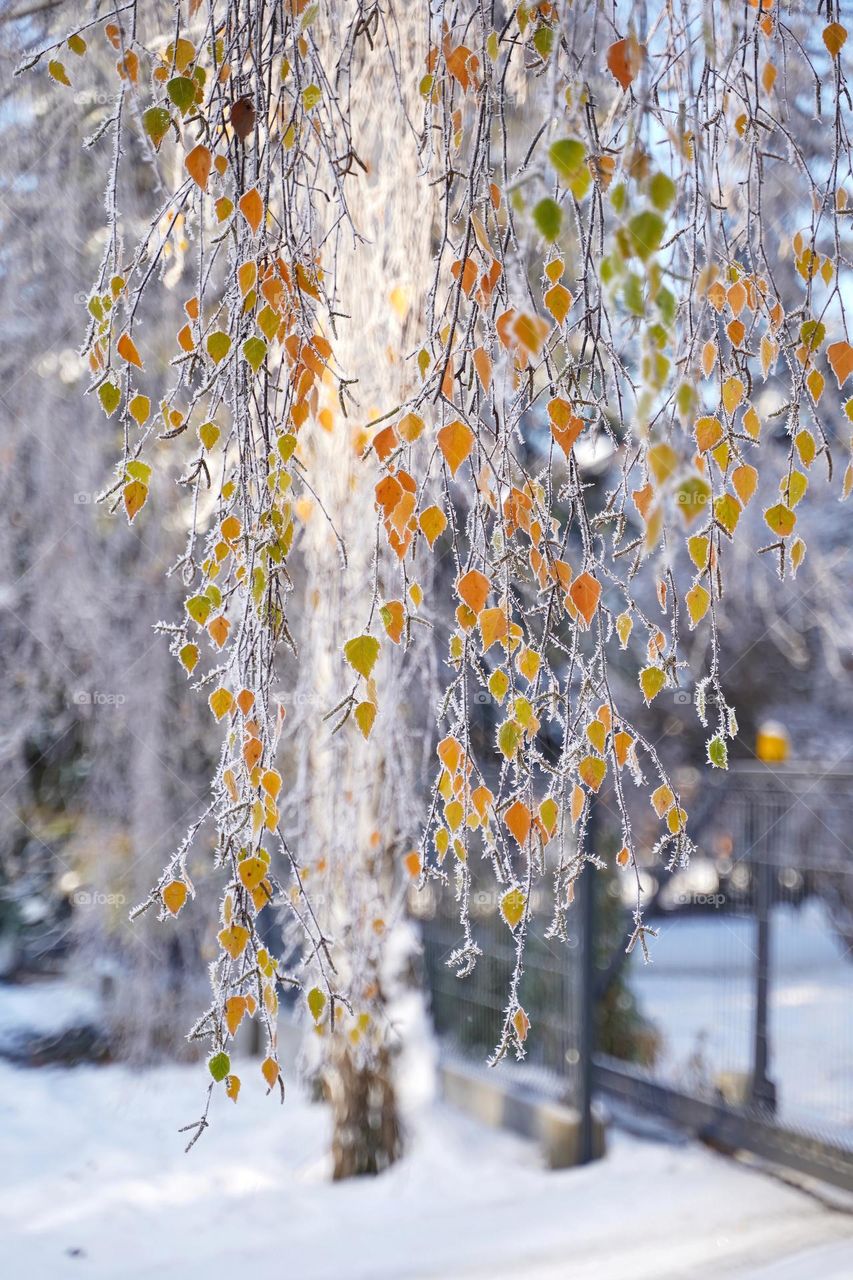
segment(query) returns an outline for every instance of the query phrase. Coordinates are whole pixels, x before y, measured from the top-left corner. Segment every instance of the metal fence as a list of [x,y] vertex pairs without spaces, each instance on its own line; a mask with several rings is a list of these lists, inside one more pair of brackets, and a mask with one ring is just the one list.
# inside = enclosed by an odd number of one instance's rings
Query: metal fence
[[[726,774],[685,776],[684,783],[697,853],[690,866],[670,874],[649,863],[643,872],[648,918],[659,930],[650,967],[624,955],[629,905],[620,906],[618,877],[586,872],[570,921],[571,946],[548,941],[534,929],[526,961],[521,998],[533,1021],[526,1064],[502,1066],[517,1082],[576,1104],[586,1115],[593,1090],[664,1115],[725,1146],[749,1149],[778,1163],[853,1189],[853,771],[760,764],[733,766]],[[445,964],[460,936],[451,893],[421,903],[425,971],[437,1031],[447,1052],[483,1061],[497,1040],[514,953],[487,890],[479,897],[478,939],[484,953],[473,976],[459,981]],[[636,1002],[631,1034],[615,1050],[603,1011],[623,1001]],[[612,862],[605,804],[595,828],[595,851]],[[547,901],[536,903],[535,919],[548,920]],[[611,1053],[601,1053],[603,1036]]]

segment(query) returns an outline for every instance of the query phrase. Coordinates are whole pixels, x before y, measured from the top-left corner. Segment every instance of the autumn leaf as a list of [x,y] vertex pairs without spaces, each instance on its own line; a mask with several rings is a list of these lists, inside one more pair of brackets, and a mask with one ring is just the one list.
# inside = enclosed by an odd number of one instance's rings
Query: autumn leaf
[[514,930],[524,917],[527,902],[525,894],[521,888],[515,887],[503,895],[500,904],[500,911],[507,924]]
[[529,808],[521,800],[517,800],[509,807],[504,816],[504,822],[520,847],[525,847],[531,828],[531,814]]
[[598,605],[601,594],[601,587],[598,581],[591,574],[584,572],[572,582],[569,591],[570,598],[584,620],[586,627],[590,626]]
[[474,436],[472,431],[461,421],[457,420],[443,427],[438,433],[437,439],[439,448],[453,476],[455,476],[460,467],[469,456],[473,447]]
[[241,197],[238,203],[240,211],[253,233],[257,235],[263,216],[263,203],[257,188],[252,188]]
[[826,351],[827,358],[838,383],[840,389],[853,371],[853,347],[845,341],[839,341],[830,345]]
[[344,654],[347,661],[358,674],[368,679],[378,658],[380,650],[380,641],[374,637],[366,634],[349,640],[344,647]]
[[606,59],[608,68],[623,90],[627,90],[633,82],[639,70],[645,51],[644,46],[640,45],[635,36],[631,35],[626,38],[618,40],[608,48]]
[[175,916],[179,914],[188,896],[188,889],[186,883],[182,880],[177,879],[169,882],[164,886],[161,892],[161,897],[164,905],[171,915]]
[[491,586],[488,578],[477,570],[471,570],[459,579],[456,589],[461,599],[465,602],[475,615],[479,614],[485,606],[490,592]]
[[199,144],[188,153],[185,159],[185,167],[190,176],[202,191],[206,191],[212,163],[211,153],[206,146]]

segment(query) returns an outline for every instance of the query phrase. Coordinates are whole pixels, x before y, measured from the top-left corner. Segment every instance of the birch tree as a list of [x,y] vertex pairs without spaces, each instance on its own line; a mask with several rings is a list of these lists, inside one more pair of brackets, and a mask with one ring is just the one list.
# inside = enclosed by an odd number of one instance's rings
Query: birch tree
[[[807,551],[809,477],[823,468],[840,498],[850,493],[853,349],[847,324],[850,158],[845,29],[834,5],[685,3],[653,11],[644,4],[327,3],[215,0],[164,8],[130,1],[28,59],[53,81],[58,99],[85,71],[89,41],[108,42],[115,54],[114,103],[99,140],[109,147],[106,246],[89,304],[90,395],[123,431],[123,454],[104,501],[134,521],[152,520],[152,481],[167,443],[180,451],[189,536],[175,568],[186,589],[185,615],[160,627],[222,734],[210,798],[138,910],[169,918],[193,911],[189,855],[205,821],[216,827],[215,870],[221,881],[212,1003],[192,1033],[210,1043],[209,1074],[237,1098],[228,1045],[245,1016],[257,1017],[267,1042],[262,1072],[271,1091],[282,1086],[275,1025],[281,988],[299,987],[313,1019],[382,1054],[376,1006],[364,1007],[365,900],[393,901],[386,864],[361,837],[388,802],[399,669],[412,679],[412,636],[427,623],[442,663],[437,760],[404,873],[455,891],[463,941],[452,961],[464,976],[480,954],[468,911],[471,859],[485,857],[518,958],[493,1059],[523,1051],[530,1024],[519,989],[537,879],[553,880],[551,936],[564,937],[574,886],[584,868],[590,799],[608,779],[622,819],[617,865],[637,884],[630,948],[648,945],[627,788],[647,793],[659,827],[653,853],[671,867],[690,857],[689,818],[642,719],[622,706],[609,672],[623,650],[647,706],[684,677],[684,630],[708,633],[708,663],[693,692],[709,768],[725,768],[738,721],[723,681],[720,640],[734,546],[747,539],[746,507],[763,503],[754,553],[772,560],[782,580],[795,575]],[[309,794],[332,770],[352,797],[336,808],[322,883],[331,900],[312,904],[317,832],[299,825],[284,762],[302,757]],[[154,177],[150,227],[135,245],[123,238],[116,184],[132,139],[144,148]],[[277,673],[285,650],[327,700],[339,742],[306,744],[305,718],[288,715]],[[144,304],[169,275],[186,312],[166,367],[148,343]],[[414,282],[430,271],[426,295],[364,290],[399,231],[379,203],[413,221],[400,229]],[[295,644],[313,625],[294,611],[297,565],[304,566],[309,601],[329,589],[321,633],[342,639],[337,667],[315,643]],[[262,914],[280,901],[302,938],[282,959],[264,946]],[[620,466],[605,494],[591,487],[583,459],[603,447]],[[765,383],[780,393],[773,423],[762,422],[756,402]],[[345,780],[363,759],[372,776],[358,801]],[[493,739],[478,730],[483,705],[497,718]],[[377,830],[384,851],[409,824]],[[409,163],[409,129],[417,136],[419,172]],[[408,60],[422,38],[421,66]]]

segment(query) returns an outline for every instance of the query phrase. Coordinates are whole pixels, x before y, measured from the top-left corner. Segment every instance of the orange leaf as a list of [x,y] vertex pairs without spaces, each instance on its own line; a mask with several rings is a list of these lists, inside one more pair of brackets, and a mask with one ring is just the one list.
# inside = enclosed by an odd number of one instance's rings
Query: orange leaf
[[263,215],[263,203],[260,195],[256,188],[252,188],[241,197],[239,201],[240,210],[253,233],[257,234]]
[[635,78],[640,67],[645,46],[641,46],[634,35],[617,41],[608,48],[607,55],[607,66],[611,73],[624,90],[628,89]]
[[383,605],[380,611],[380,615],[385,626],[387,634],[394,644],[399,644],[401,640],[405,618],[405,610],[402,600],[392,600]]
[[234,1036],[241,1022],[247,1011],[247,1002],[245,996],[230,996],[225,1003],[225,1019],[230,1035]]
[[564,400],[556,398],[548,402],[548,411],[551,422],[551,430],[554,438],[568,458],[575,442],[586,425],[586,421],[574,414],[570,404]]
[[134,365],[141,370],[143,367],[138,351],[132,339],[127,332],[118,339],[117,348],[118,354],[128,363]]
[[208,148],[200,143],[190,151],[185,159],[185,167],[190,176],[202,191],[206,191],[211,168],[211,154]]
[[531,826],[531,814],[529,809],[521,800],[516,800],[509,808],[504,816],[504,822],[521,848],[525,846],[529,835]]
[[829,363],[836,378],[840,389],[853,371],[853,347],[845,341],[839,341],[829,346],[826,352]]
[[491,385],[492,377],[492,363],[490,357],[483,347],[477,347],[473,353],[473,360],[476,372],[484,391],[488,393]]
[[469,456],[473,447],[474,437],[473,433],[468,426],[461,421],[457,420],[440,429],[437,437],[439,448],[454,476],[460,467]]
[[489,579],[478,570],[471,570],[460,578],[456,588],[461,599],[465,602],[475,615],[479,614],[485,606],[491,587]]
[[601,588],[599,582],[591,575],[585,572],[575,579],[571,585],[569,595],[573,603],[583,618],[588,628],[591,623],[601,595]]
[[128,519],[132,522],[135,516],[145,503],[148,495],[148,487],[139,480],[132,480],[123,488],[123,497]]

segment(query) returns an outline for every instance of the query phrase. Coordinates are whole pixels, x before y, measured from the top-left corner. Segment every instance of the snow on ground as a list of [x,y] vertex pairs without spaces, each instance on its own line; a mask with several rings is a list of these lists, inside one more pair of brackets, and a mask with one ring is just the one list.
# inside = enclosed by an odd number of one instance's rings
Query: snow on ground
[[265,1095],[256,1061],[242,1063],[243,1090],[236,1106],[217,1093],[211,1112],[212,1126],[188,1156],[176,1129],[200,1114],[205,1089],[202,1068],[171,1066],[135,1073],[125,1066],[25,1069],[0,1064],[0,1129],[4,1141],[0,1173],[0,1249],[4,1275],[31,1280],[206,1280],[215,1275],[292,1275],[304,1280],[470,1280],[478,1278],[537,1280],[701,1280],[815,1280],[849,1280],[853,1217],[829,1212],[817,1200],[693,1144],[653,1143],[613,1133],[607,1159],[585,1169],[548,1173],[533,1145],[482,1126],[439,1102],[422,1102],[409,1118],[409,1155],[383,1177],[333,1185],[328,1179],[329,1114],[291,1085],[284,1107]]
[[[788,1123],[813,1127],[839,1137],[853,1138],[853,961],[835,935],[820,903],[812,901],[799,910],[783,905],[773,911],[771,941],[773,952],[770,992],[770,1076],[777,1083],[779,1116]],[[652,946],[652,965],[633,964],[631,984],[643,1011],[664,1035],[659,1073],[676,1082],[700,1075],[712,1080],[720,1073],[748,1072],[751,1064],[755,949],[753,921],[720,913],[697,917],[677,917],[654,922],[660,931]]]

